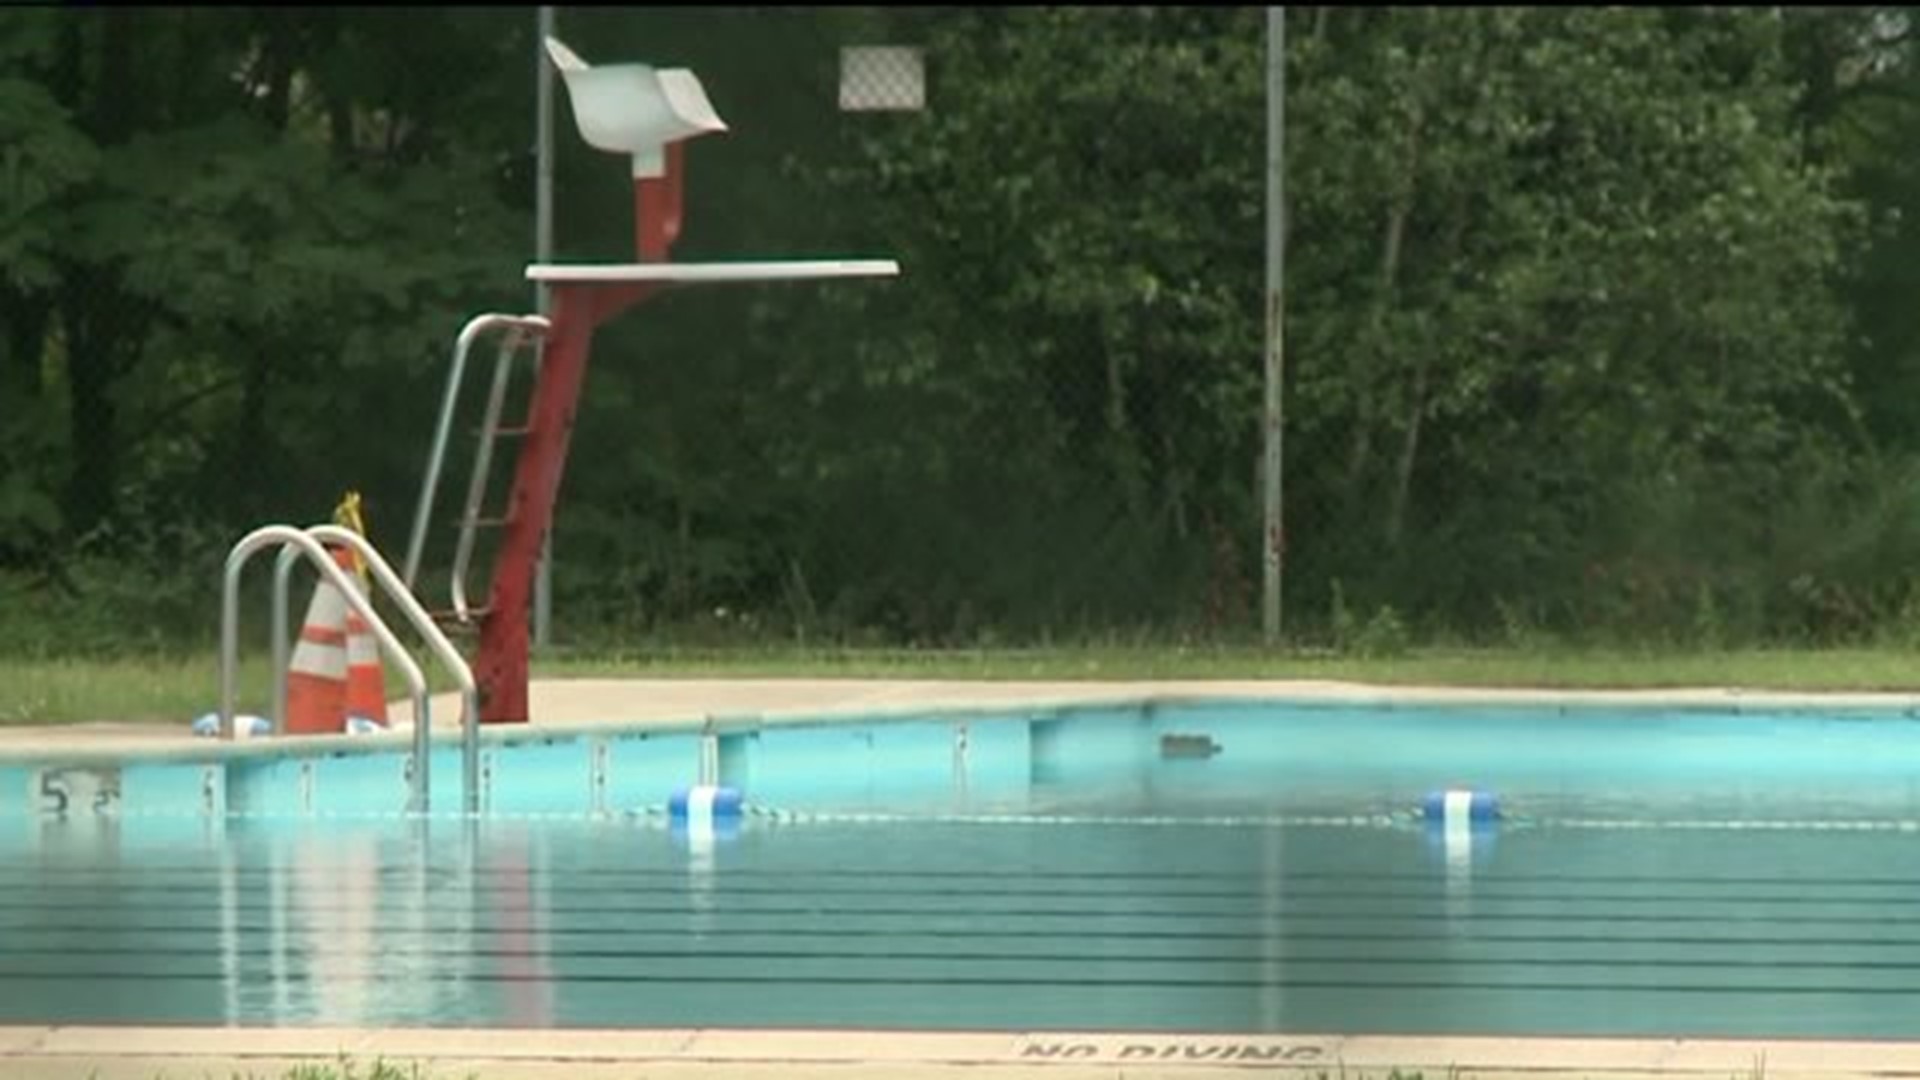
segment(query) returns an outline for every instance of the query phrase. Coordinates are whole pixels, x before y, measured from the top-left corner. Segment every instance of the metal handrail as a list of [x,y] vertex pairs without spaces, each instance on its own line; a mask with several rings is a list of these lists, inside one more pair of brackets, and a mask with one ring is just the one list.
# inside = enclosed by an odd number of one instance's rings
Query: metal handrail
[[[405,676],[415,703],[416,724],[423,727],[427,724],[429,706],[426,681],[417,661],[411,656],[374,609],[371,600],[365,596],[312,535],[289,525],[267,525],[250,532],[234,545],[229,554],[223,576],[219,669],[220,687],[219,737],[228,741],[234,740],[238,625],[238,583],[246,562],[260,550],[276,544],[291,546],[310,561],[320,575],[340,590],[348,607],[365,621],[384,650],[395,659]],[[414,809],[423,813],[427,808],[427,791],[422,782],[425,775],[425,761],[416,761],[412,800]]]
[[[461,387],[467,355],[475,341],[486,331],[502,328],[543,335],[551,328],[551,322],[542,315],[518,316],[494,313],[476,316],[463,327],[456,341],[452,368],[450,372],[410,537],[402,577],[409,590],[415,587],[433,503],[444,460],[455,408]],[[517,345],[517,341],[510,341],[509,346]]]
[[[464,807],[467,813],[479,812],[478,689],[469,664],[381,554],[363,535],[331,523],[311,526],[304,532],[324,543],[338,543],[351,548],[365,560],[373,578],[393,600],[457,684],[462,697],[463,778],[465,782]],[[289,658],[285,649],[288,585],[294,548],[283,549],[276,567],[273,598],[275,634],[274,671],[284,673]],[[415,781],[428,791],[430,727],[424,714],[416,719],[414,737]],[[274,725],[277,732],[284,721],[285,681],[283,674],[276,681]]]
[[472,557],[478,520],[485,495],[494,442],[498,433],[513,357],[527,336],[527,331],[514,327],[505,335],[498,351],[466,499],[462,512],[451,576],[451,599],[456,617],[464,624],[472,621],[465,586]]

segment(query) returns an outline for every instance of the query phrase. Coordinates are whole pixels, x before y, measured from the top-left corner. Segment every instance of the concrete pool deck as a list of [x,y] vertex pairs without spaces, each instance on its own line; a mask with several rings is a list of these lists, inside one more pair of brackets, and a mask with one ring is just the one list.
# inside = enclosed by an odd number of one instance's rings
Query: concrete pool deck
[[[533,723],[567,726],[750,714],[770,720],[869,712],[894,714],[941,709],[1041,708],[1143,700],[1280,698],[1333,703],[1493,703],[1737,705],[1920,707],[1920,695],[1883,693],[1790,694],[1717,688],[1672,690],[1578,691],[1374,685],[1327,681],[1289,680],[1019,681],[808,679],[557,679],[534,681],[529,688]],[[435,727],[458,727],[458,695],[443,693],[430,701]],[[402,701],[391,705],[395,724],[411,724],[411,703]]]
[[[1920,695],[1896,693],[1778,693],[1721,688],[1615,691],[1578,691],[1378,685],[1304,680],[1029,681],[819,679],[637,679],[583,678],[534,680],[530,685],[531,728],[579,729],[597,726],[697,721],[706,717],[754,716],[775,723],[823,715],[904,714],[928,710],[1038,708],[1160,700],[1276,698],[1333,703],[1457,704],[1666,705],[1702,707],[1820,707],[1920,708]],[[84,752],[141,752],[185,748],[210,741],[193,737],[184,717],[176,724],[111,722],[0,726],[0,760]],[[446,692],[429,700],[435,732],[456,731],[460,722],[459,695]],[[412,729],[412,702],[390,702],[390,718],[396,731]]]
[[[1685,1040],[1017,1033],[486,1030],[238,1028],[0,1027],[0,1080],[175,1080],[244,1077],[278,1080],[295,1066],[337,1063],[345,1053],[364,1075],[373,1060],[422,1065],[424,1079],[581,1080],[878,1077],[990,1080],[1019,1075],[1061,1080],[1244,1077],[1252,1070],[1292,1077],[1386,1078],[1392,1070],[1439,1078],[1840,1077],[1920,1077],[1920,1042]],[[815,716],[1227,698],[1273,698],[1354,703],[1535,703],[1749,707],[1920,707],[1920,697],[1906,694],[1779,694],[1720,689],[1550,692],[1289,681],[1117,681],[1053,682],[821,679],[569,679],[535,681],[530,690],[535,729],[698,721],[701,717],[753,715],[772,723]],[[0,758],[40,757],[74,751],[139,754],[207,743],[190,735],[185,718],[173,725],[112,723],[0,728]],[[435,731],[459,726],[458,698],[440,694],[432,703]],[[411,727],[407,702],[392,707],[396,728]]]
[[1395,1070],[1433,1080],[1604,1077],[1826,1078],[1920,1076],[1920,1044],[1798,1041],[1434,1038],[1379,1036],[1291,1036],[666,1030],[590,1031],[212,1028],[0,1027],[0,1075],[12,1080],[141,1080],[252,1077],[279,1079],[294,1067],[353,1061],[362,1077],[377,1059],[406,1070],[418,1063],[426,1080],[473,1077],[477,1080],[595,1080],[767,1078],[898,1077],[910,1080],[994,1080],[1015,1075],[1060,1080],[1213,1080],[1254,1074],[1382,1080]]

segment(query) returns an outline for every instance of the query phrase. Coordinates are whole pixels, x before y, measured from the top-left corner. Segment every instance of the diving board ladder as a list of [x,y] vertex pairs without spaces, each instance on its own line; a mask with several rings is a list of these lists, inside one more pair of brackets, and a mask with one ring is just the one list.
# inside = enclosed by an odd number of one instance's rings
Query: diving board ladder
[[502,415],[515,361],[522,351],[531,350],[536,357],[551,323],[542,316],[491,313],[476,316],[463,327],[456,341],[452,364],[412,526],[402,575],[408,587],[418,591],[418,578],[469,355],[474,345],[488,334],[499,333],[501,338],[478,436],[478,444],[462,512],[455,521],[457,532],[449,592],[450,608],[435,612],[437,620],[469,625],[491,608],[474,609],[467,598],[467,585],[478,530],[504,527],[515,518],[511,509],[494,516],[485,515],[483,507],[495,445],[504,438],[530,439],[535,430],[533,414],[515,425],[502,425]]

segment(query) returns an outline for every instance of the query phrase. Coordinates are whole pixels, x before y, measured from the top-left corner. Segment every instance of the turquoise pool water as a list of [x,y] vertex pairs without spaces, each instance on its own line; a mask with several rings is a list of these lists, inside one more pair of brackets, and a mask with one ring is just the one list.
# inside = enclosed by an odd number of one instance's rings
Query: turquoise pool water
[[[648,1026],[1920,1037],[1920,724],[1901,712],[1841,714],[1598,710],[1329,709],[1238,703],[750,731],[721,746],[721,774],[766,813],[709,842],[676,834],[656,811],[667,791],[629,800],[622,785],[671,779],[677,743],[496,746],[489,818],[404,821],[359,805],[370,780],[306,778],[313,812],[229,806],[220,814],[141,809],[136,791],[172,792],[155,777],[117,783],[110,813],[0,814],[0,1023],[392,1024],[450,1026]],[[1409,813],[1427,791],[1454,783],[1499,792],[1512,818],[1452,843]],[[222,766],[217,785],[231,805],[286,773],[288,762],[252,759]],[[34,791],[45,773],[5,766],[0,783]],[[594,814],[560,806],[597,789],[612,805]],[[392,764],[373,754],[358,766],[384,777]]]

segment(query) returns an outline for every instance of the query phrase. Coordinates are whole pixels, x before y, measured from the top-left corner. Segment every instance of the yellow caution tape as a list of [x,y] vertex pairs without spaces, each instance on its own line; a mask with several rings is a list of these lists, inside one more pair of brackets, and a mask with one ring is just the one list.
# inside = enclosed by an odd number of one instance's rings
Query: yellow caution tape
[[[361,494],[356,490],[348,490],[333,512],[333,523],[350,530],[363,538],[367,537],[367,533],[361,508]],[[356,550],[353,556],[354,567],[361,579],[363,586],[368,584],[368,571],[364,560]]]

